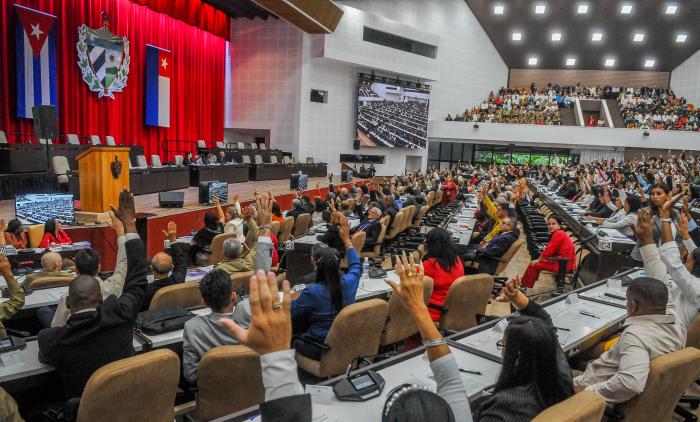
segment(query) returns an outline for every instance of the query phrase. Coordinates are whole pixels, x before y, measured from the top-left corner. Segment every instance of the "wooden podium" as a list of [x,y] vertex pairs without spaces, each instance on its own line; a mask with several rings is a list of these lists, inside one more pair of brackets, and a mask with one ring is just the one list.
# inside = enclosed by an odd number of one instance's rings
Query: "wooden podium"
[[119,192],[124,188],[129,189],[129,147],[92,147],[75,157],[79,166],[80,196],[81,208],[82,212],[91,212],[100,213],[110,211],[110,205],[118,206]]

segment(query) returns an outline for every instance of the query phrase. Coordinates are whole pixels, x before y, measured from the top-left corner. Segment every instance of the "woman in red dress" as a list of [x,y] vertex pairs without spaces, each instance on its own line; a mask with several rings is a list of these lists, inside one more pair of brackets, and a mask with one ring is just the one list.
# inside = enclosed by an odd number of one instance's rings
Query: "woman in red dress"
[[453,180],[451,176],[448,176],[442,186],[443,194],[441,201],[441,205],[445,205],[451,202],[455,199],[457,191],[457,187]]
[[52,246],[63,245],[69,245],[73,243],[71,239],[68,235],[62,228],[61,223],[55,219],[50,219],[45,223],[44,234],[38,248],[48,248]]
[[[449,234],[444,228],[435,228],[426,235],[425,245],[426,247],[426,254],[423,259],[424,272],[425,276],[431,277],[434,283],[432,295],[430,296],[429,303],[440,307],[443,306],[449,289],[453,282],[458,278],[464,275],[464,268]],[[441,310],[429,307],[429,312],[433,321],[440,321]]]
[[559,271],[559,261],[548,261],[548,258],[568,258],[567,269],[567,273],[576,269],[575,250],[573,242],[562,226],[562,219],[558,216],[553,215],[548,218],[547,222],[549,231],[551,235],[550,239],[546,247],[542,252],[538,260],[533,261],[529,264],[525,273],[521,279],[521,283],[523,287],[529,288],[533,287],[541,271],[548,271],[556,273]]

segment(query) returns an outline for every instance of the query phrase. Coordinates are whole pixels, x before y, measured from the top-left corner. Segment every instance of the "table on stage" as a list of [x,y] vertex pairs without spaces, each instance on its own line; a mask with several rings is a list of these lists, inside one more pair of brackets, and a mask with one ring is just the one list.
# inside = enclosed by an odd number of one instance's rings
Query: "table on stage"
[[[41,268],[41,256],[49,250],[42,248],[33,248],[17,250],[12,247],[5,247],[5,253],[13,268],[17,268],[20,264],[25,267],[32,267]],[[52,248],[51,251],[57,252],[64,258],[73,258],[81,250],[90,248],[91,246],[90,242],[85,241],[81,242],[76,242],[71,245],[65,245],[58,247]]]
[[291,175],[299,172],[300,171],[310,177],[325,177],[327,174],[327,164],[323,163],[316,164],[263,164],[251,165],[250,170],[250,180],[254,180],[258,181],[265,180],[281,180],[288,179]]
[[245,164],[214,164],[210,165],[189,165],[190,171],[189,185],[193,187],[198,187],[200,182],[209,181],[218,181],[232,183],[247,182],[249,179],[249,165]]
[[184,189],[189,186],[190,171],[187,167],[179,166],[166,166],[157,168],[150,167],[148,168],[133,168],[129,169],[130,189],[134,195],[138,195],[173,190]]

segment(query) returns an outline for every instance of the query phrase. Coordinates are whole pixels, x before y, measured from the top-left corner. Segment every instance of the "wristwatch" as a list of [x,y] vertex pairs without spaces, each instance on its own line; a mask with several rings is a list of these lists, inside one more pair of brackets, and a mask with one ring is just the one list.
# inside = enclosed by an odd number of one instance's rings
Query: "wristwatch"
[[660,218],[660,221],[663,223],[671,223],[674,221],[670,218]]
[[433,339],[423,340],[422,342],[423,346],[428,347],[443,345],[447,344],[447,342],[445,338],[441,338],[437,339]]

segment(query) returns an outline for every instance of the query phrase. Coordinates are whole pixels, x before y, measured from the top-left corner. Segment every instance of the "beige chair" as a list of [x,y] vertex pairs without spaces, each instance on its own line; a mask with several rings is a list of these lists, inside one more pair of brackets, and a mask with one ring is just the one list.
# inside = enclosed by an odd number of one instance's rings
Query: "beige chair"
[[116,143],[114,137],[110,135],[106,135],[105,138],[106,145],[111,146],[116,146]]
[[278,164],[278,160],[276,155],[271,155],[270,158],[270,163],[273,164]]
[[[356,252],[361,254],[360,250],[361,251],[364,245],[366,237],[366,232],[362,231],[356,233],[352,235],[351,240],[353,247]],[[347,268],[347,261],[344,257],[340,264],[340,268]]]
[[372,251],[368,252],[360,252],[360,256],[363,260],[365,257],[370,258],[377,258],[381,256],[381,249],[382,243],[385,237],[386,231],[386,227],[383,223],[381,226],[380,232],[377,238],[377,241]]
[[172,350],[160,349],[110,363],[95,371],[88,381],[81,397],[77,418],[78,422],[110,421],[117,422],[147,421],[152,422],[172,422],[174,418],[174,404],[179,378],[180,362],[178,357]]
[[292,164],[298,164],[298,161],[296,156],[292,156],[291,161],[292,159]]
[[174,161],[176,166],[183,166],[184,161],[184,157],[181,155],[175,155],[174,157]]
[[4,131],[0,130],[0,144],[7,144],[8,142],[7,138]]
[[270,232],[275,236],[277,236],[280,230],[281,222],[277,221],[273,221],[270,225]]
[[404,214],[402,229],[401,231],[403,232],[409,229],[412,225],[413,219],[414,214],[415,216],[415,205],[410,205],[410,206],[403,208],[405,216]]
[[386,235],[385,238],[390,240],[393,239],[401,233],[403,229],[405,216],[406,215],[405,210],[402,209],[395,215],[394,220],[391,225],[391,229],[389,231]]
[[284,220],[280,226],[278,238],[278,243],[285,242],[290,239],[293,228],[295,224],[295,219],[291,216],[287,216]]
[[250,148],[253,149],[258,149],[258,144],[255,142],[254,142],[250,144]]
[[147,168],[148,166],[146,159],[144,155],[137,155],[136,160],[137,158],[137,168]]
[[101,145],[101,141],[99,136],[95,135],[90,135],[89,137],[89,141],[91,145],[96,146]]
[[288,156],[283,156],[283,160],[282,158],[284,164],[292,164],[292,161],[290,157]]
[[669,421],[673,420],[674,409],[686,388],[689,384],[700,376],[700,350],[693,347],[688,347],[681,350],[660,356],[651,361],[649,375],[643,392],[630,400],[616,407],[615,411],[624,415],[624,421],[647,421],[654,422]]
[[389,215],[385,215],[380,218],[380,222],[383,226],[388,227],[390,221],[390,217]]
[[414,224],[413,221],[410,226],[410,227],[415,229],[419,229],[422,223],[422,221],[429,209],[428,205],[423,205],[425,206],[422,206],[419,212],[417,217],[414,220],[418,222]]
[[67,141],[67,143],[73,145],[78,145],[81,143],[77,134],[68,134],[66,135]]
[[74,276],[70,277],[66,276],[46,276],[44,277],[39,277],[34,279],[29,282],[25,281],[24,287],[34,289],[41,289],[57,287],[66,286],[70,284],[74,278]]
[[51,158],[52,166],[53,171],[57,178],[59,184],[64,185],[68,184],[70,179],[70,171],[71,171],[67,157],[63,156],[55,156]]
[[553,421],[562,422],[600,422],[603,416],[606,403],[602,396],[589,390],[585,390],[564,401],[550,407],[539,413],[531,422],[549,422]]
[[198,140],[197,143],[197,148],[200,149],[205,149],[207,148],[206,141],[202,140]]
[[433,204],[433,200],[435,195],[433,191],[430,191],[426,196],[425,202],[425,206],[429,209],[432,208]]
[[200,362],[197,374],[197,419],[203,421],[209,421],[259,404],[265,400],[265,392],[263,384],[259,355],[247,347],[240,345],[219,346],[206,352]]
[[257,164],[263,164],[262,156],[258,154],[255,154],[254,157],[254,163]]
[[511,246],[504,254],[501,259],[496,269],[496,275],[501,274],[506,268],[509,263],[524,243],[524,239],[517,239]]
[[248,155],[242,155],[242,162],[245,164],[251,164],[250,156]]
[[254,274],[253,271],[248,271],[244,272],[235,272],[230,275],[232,287],[233,291],[240,295],[248,294],[249,290],[249,285],[250,277]]
[[[405,308],[400,298],[396,294],[392,294],[388,301],[388,317],[380,338],[380,346],[387,346],[402,341],[418,332],[418,327],[410,314]],[[424,276],[423,280],[424,290],[424,302],[427,305],[433,290],[434,283],[432,278]]]
[[151,156],[151,166],[154,168],[161,168],[162,166],[162,164],[160,156],[156,154],[152,155]]
[[213,238],[210,246],[211,250],[211,253],[209,257],[209,265],[215,265],[219,263],[224,259],[223,246],[224,241],[232,237],[234,237],[234,233],[223,233],[217,235]]
[[244,143],[242,142],[237,142],[236,144],[238,149],[246,149],[246,147]]
[[35,224],[28,227],[28,233],[29,247],[37,248],[40,243],[43,237],[45,224]]
[[314,164],[314,158],[312,157],[306,157],[306,164]]
[[345,306],[337,315],[324,342],[330,349],[323,352],[320,360],[318,361],[296,353],[296,359],[299,367],[314,376],[323,378],[335,376],[344,373],[350,363],[358,356],[371,356],[377,354],[381,332],[386,321],[388,306],[386,301],[379,299],[373,299]]
[[691,323],[687,328],[687,334],[686,347],[692,347],[700,349],[700,313]]
[[150,303],[149,310],[160,309],[178,305],[186,308],[194,308],[203,306],[201,293],[199,287],[199,283],[195,282],[186,282],[164,287],[157,290]]
[[292,233],[295,238],[300,236],[304,234],[308,231],[312,221],[311,214],[304,213],[297,216],[296,219]]
[[484,314],[493,288],[493,277],[486,274],[471,275],[463,276],[454,281],[450,287],[443,306],[439,307],[432,304],[428,306],[442,311],[439,327],[440,329],[452,331],[462,331],[476,326],[476,314]]
[[259,145],[258,143],[258,148],[261,150],[266,150],[267,148],[265,143],[260,143]]
[[44,145],[52,145],[53,143],[54,142],[50,139],[39,138],[39,144]]
[[221,149],[225,148],[225,146],[224,142],[219,141],[218,140],[215,144],[217,148],[223,148]]

